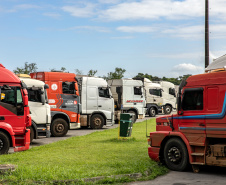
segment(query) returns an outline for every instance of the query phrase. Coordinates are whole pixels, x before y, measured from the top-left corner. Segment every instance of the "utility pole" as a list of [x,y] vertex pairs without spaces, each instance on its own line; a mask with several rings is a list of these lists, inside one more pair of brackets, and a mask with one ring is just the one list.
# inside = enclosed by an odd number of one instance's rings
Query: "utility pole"
[[209,0],[205,0],[205,69],[209,64]]

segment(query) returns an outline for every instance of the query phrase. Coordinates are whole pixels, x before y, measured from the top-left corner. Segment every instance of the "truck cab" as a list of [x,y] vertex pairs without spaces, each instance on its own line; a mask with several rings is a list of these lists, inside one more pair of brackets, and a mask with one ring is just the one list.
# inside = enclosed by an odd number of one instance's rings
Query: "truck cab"
[[79,87],[81,100],[81,126],[85,126],[86,127],[90,126],[93,129],[99,129],[103,127],[104,125],[109,126],[113,125],[114,123],[114,101],[111,92],[110,88],[107,83],[103,78],[93,77],[82,76],[80,77],[78,76],[79,83]]
[[75,73],[53,72],[36,72],[30,74],[31,78],[43,81],[43,82],[49,86],[49,90],[47,88],[48,102],[51,108],[51,120],[50,131],[52,136],[61,137],[66,135],[69,129],[76,129],[80,128],[80,114],[81,108],[79,92],[77,79]]
[[214,71],[214,70],[207,73],[191,76],[181,82],[178,95],[178,105],[177,114],[169,116],[163,116],[156,119],[156,132],[151,132],[148,141],[149,145],[148,152],[149,156],[154,160],[164,162],[171,170],[184,171],[190,163],[195,171],[197,171],[200,165],[226,166],[226,115],[226,71]]
[[117,123],[119,119],[120,121],[120,113],[122,112],[126,113],[126,112],[135,114],[134,115],[133,123],[134,121],[135,123],[136,119],[141,119],[145,117],[146,109],[146,103],[143,85],[142,81],[138,80],[128,79],[115,79],[111,80],[108,80],[108,84],[111,88],[111,89],[115,104],[115,119]]
[[8,153],[9,147],[14,147],[14,151],[21,151],[29,149],[30,141],[30,132],[29,128],[31,125],[31,118],[29,113],[28,100],[28,94],[25,86],[15,74],[8,70],[0,63],[0,96],[1,94],[0,103],[0,154]]
[[50,137],[50,129],[51,117],[50,106],[48,103],[47,93],[48,85],[47,85],[43,82],[39,80],[33,79],[28,75],[26,74],[19,74],[16,76],[19,76],[20,80],[26,85],[28,93],[28,105],[29,105],[32,122],[32,124],[30,128],[30,141],[31,143],[33,139],[37,139],[40,136]]

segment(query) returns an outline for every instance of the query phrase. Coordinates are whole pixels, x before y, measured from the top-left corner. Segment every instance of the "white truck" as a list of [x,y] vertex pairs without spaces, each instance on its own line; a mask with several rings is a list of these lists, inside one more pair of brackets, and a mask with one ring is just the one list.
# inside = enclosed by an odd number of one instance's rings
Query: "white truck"
[[112,96],[111,91],[107,83],[103,78],[93,77],[81,76],[77,75],[78,82],[79,84],[79,88],[81,99],[80,125],[83,127],[87,127],[89,126],[93,129],[99,129],[103,127],[103,125],[110,126],[114,124],[114,101]]
[[157,114],[162,112],[165,114],[170,114],[173,108],[176,108],[176,103],[175,86],[173,83],[165,81],[155,82],[153,82],[146,78],[135,78],[133,79],[140,79],[143,83],[145,91],[145,93],[147,112],[146,112],[149,116],[153,117]]
[[144,94],[143,84],[142,81],[138,80],[128,79],[114,79],[112,80],[108,80],[108,84],[111,88],[111,89],[115,104],[115,120],[117,123],[120,119],[120,113],[123,112],[133,113],[135,116],[133,121],[135,122],[137,118],[141,119],[145,117],[146,109],[146,102]]
[[161,81],[159,82],[163,90],[162,92],[163,106],[163,110],[165,114],[170,114],[172,110],[172,109],[176,109],[176,96],[175,85],[173,83],[166,81]]
[[50,107],[48,103],[48,100],[46,90],[49,87],[43,82],[35,79],[31,79],[29,75],[21,74],[16,75],[19,76],[20,80],[27,86],[28,96],[28,105],[30,109],[30,113],[32,121],[32,124],[30,128],[30,141],[31,143],[33,139],[37,139],[39,135],[40,136],[50,137],[50,128],[51,118]]

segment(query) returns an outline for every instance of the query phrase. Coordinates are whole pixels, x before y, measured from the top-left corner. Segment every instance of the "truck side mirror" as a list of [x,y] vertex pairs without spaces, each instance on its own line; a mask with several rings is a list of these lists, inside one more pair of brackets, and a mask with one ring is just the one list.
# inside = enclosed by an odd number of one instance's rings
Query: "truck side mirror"
[[26,89],[24,87],[23,89],[23,96],[24,94],[23,98],[23,102],[24,106],[28,106],[28,93]]

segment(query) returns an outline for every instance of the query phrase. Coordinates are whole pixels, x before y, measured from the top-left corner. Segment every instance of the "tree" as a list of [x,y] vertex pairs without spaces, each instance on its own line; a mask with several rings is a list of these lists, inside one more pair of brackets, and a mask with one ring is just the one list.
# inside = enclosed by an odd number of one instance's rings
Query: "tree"
[[37,72],[35,71],[39,68],[37,68],[37,64],[35,63],[31,63],[25,62],[24,67],[18,67],[14,70],[12,71],[16,74],[29,74],[33,72]]
[[77,75],[83,75],[83,72],[81,70],[77,69],[75,69],[76,76]]
[[89,70],[88,74],[86,75],[89,76],[94,76],[97,72],[97,70]]
[[61,71],[64,72],[66,71],[66,68],[65,67],[61,67]]
[[115,70],[115,72],[109,72],[107,77],[103,77],[108,80],[113,79],[120,79],[124,77],[124,75],[123,74],[127,71],[124,69],[116,67]]

